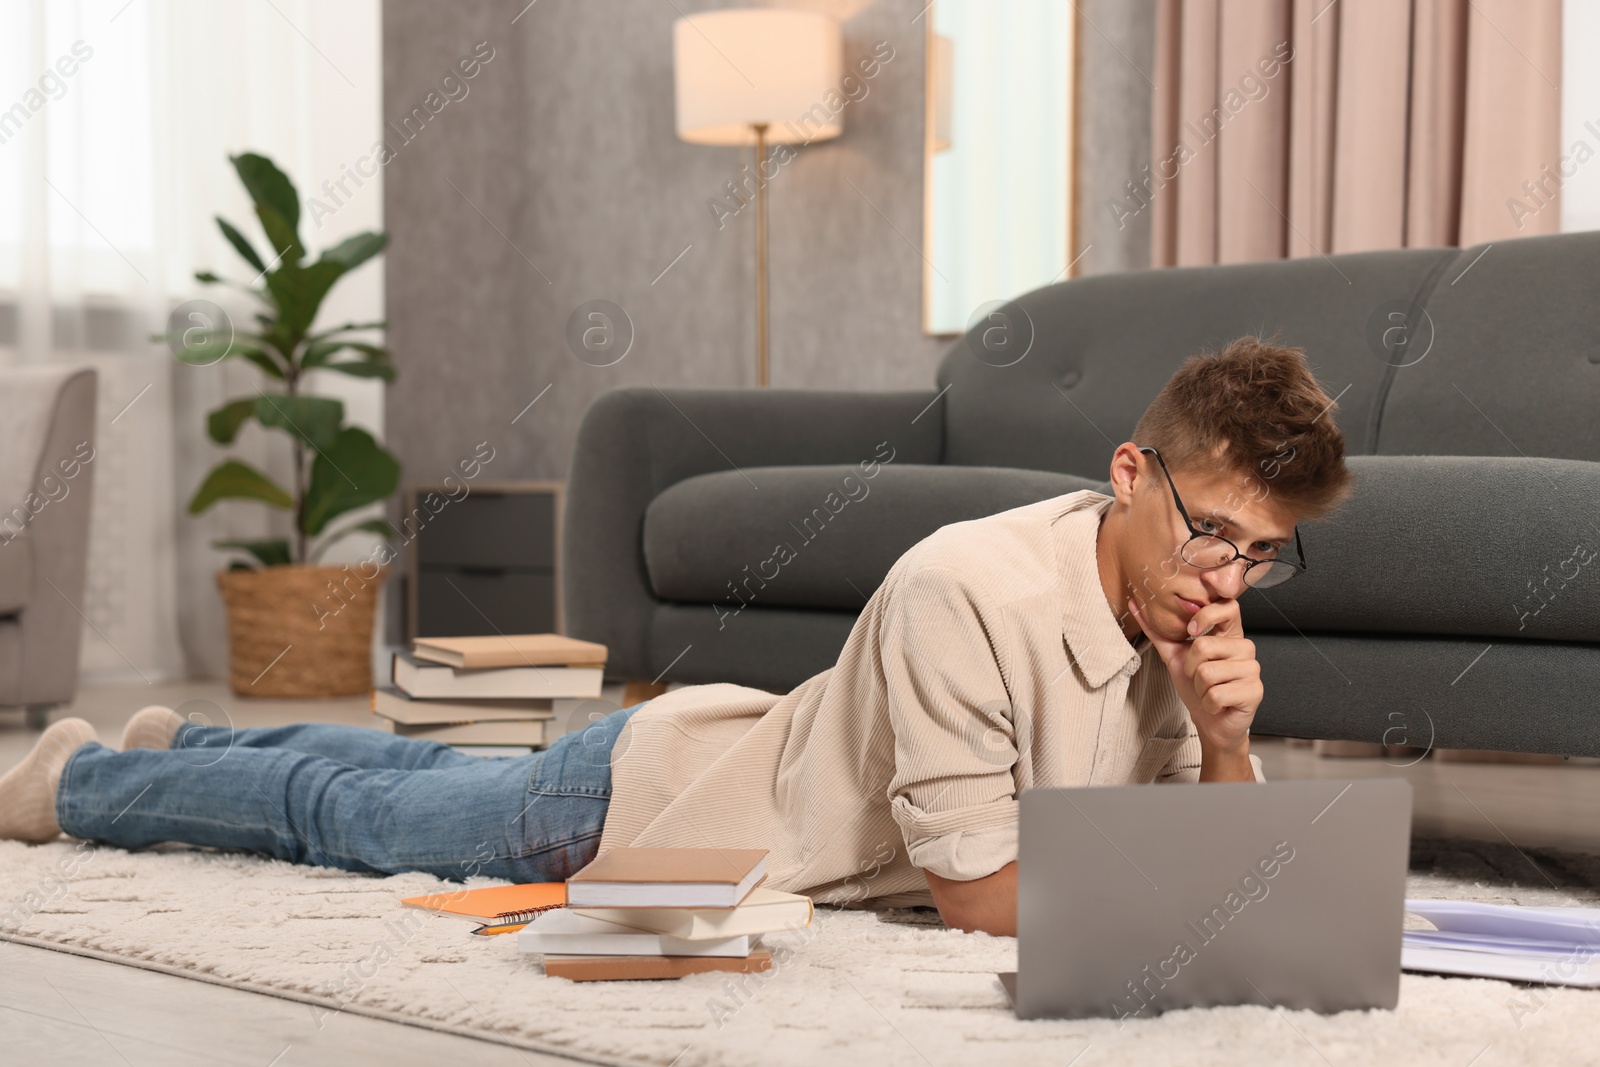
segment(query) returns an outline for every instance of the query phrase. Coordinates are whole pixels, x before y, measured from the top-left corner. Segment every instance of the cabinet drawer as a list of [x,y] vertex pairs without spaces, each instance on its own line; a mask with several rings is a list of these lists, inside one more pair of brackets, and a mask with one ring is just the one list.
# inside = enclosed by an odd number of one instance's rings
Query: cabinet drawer
[[545,633],[556,631],[554,573],[549,570],[503,570],[422,566],[417,577],[417,633],[418,637]]
[[553,568],[555,564],[555,499],[552,493],[501,493],[490,490],[476,490],[463,499],[450,501],[439,495],[433,501],[437,514],[429,512],[426,492],[418,492],[404,521],[417,530],[413,550],[421,567],[482,567]]

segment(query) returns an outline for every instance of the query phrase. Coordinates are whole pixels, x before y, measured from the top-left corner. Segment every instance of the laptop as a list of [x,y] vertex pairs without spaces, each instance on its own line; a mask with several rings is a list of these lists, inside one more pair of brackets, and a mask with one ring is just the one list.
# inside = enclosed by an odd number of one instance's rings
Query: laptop
[[1019,1018],[1148,1018],[1174,1008],[1245,1004],[1329,1012],[1397,1005],[1413,789],[1402,779],[1157,785],[1025,790],[1020,799],[1017,973],[999,976]]

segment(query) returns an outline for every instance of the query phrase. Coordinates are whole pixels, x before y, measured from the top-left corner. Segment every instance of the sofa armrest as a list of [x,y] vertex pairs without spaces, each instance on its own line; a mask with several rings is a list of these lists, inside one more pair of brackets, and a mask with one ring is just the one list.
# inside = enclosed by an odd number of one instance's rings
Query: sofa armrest
[[[872,459],[880,442],[889,441],[899,463],[938,464],[942,457],[944,406],[936,391],[873,392],[625,387],[602,393],[586,412],[579,429],[568,480],[563,528],[562,586],[567,634],[609,646],[608,675],[633,679],[652,679],[668,664],[656,662],[649,644],[650,623],[657,601],[649,587],[642,542],[643,516],[654,496],[681,480],[709,472],[780,466],[832,464],[850,465]],[[750,479],[751,492],[760,493],[759,479]]]
[[8,440],[0,455],[22,461],[5,472],[3,539],[15,535],[13,521],[25,516],[26,534],[0,551],[28,551],[32,555],[26,604],[15,617],[21,672],[0,677],[0,706],[69,703],[76,689],[89,541],[90,506],[93,488],[97,375],[94,369],[50,366],[6,369],[0,389],[19,424],[26,424],[30,441]]

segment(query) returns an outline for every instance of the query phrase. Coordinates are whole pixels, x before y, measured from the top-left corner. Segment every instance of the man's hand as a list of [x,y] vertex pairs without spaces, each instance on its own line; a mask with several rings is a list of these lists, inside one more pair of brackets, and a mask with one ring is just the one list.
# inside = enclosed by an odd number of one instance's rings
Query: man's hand
[[1264,694],[1254,643],[1243,636],[1238,600],[1218,600],[1204,606],[1189,619],[1190,639],[1172,640],[1151,631],[1136,601],[1130,597],[1127,606],[1169,670],[1177,694],[1189,711],[1202,747],[1202,780],[1254,780],[1254,772],[1248,757],[1249,728]]

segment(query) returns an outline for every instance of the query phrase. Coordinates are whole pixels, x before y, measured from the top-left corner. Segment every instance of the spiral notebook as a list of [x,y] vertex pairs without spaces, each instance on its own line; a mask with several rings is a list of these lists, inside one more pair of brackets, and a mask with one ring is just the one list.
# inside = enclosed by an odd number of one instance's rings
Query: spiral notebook
[[476,889],[462,889],[402,899],[403,905],[476,920],[483,925],[471,932],[477,935],[489,935],[513,932],[520,929],[537,916],[553,909],[566,907],[566,883],[556,882],[487,887]]

